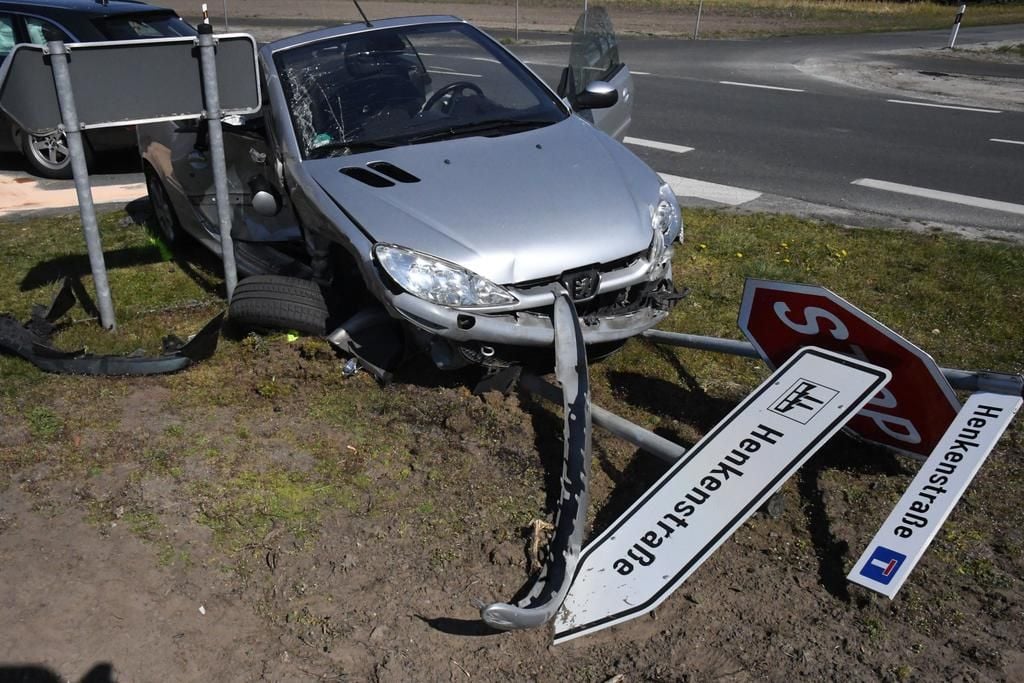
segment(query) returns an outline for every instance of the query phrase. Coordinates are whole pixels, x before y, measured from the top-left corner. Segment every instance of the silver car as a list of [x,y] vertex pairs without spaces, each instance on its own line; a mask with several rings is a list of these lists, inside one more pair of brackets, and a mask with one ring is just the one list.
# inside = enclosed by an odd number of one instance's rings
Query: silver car
[[[633,99],[629,68],[619,62],[613,34],[591,15],[587,31],[576,32],[573,58],[556,93],[502,45],[464,21],[445,16],[390,19],[311,32],[265,45],[259,55],[264,104],[259,117],[229,119],[224,127],[237,263],[243,273],[229,311],[235,321],[322,333],[381,373],[411,351],[427,350],[440,368],[455,368],[474,363],[496,369],[552,355],[552,302],[562,287],[572,296],[592,358],[614,351],[630,338],[662,321],[678,298],[670,267],[673,244],[682,238],[682,217],[673,191],[644,163],[619,142],[628,126]],[[212,173],[203,125],[157,124],[138,128],[151,202],[165,239],[176,240],[183,231],[219,253]]]

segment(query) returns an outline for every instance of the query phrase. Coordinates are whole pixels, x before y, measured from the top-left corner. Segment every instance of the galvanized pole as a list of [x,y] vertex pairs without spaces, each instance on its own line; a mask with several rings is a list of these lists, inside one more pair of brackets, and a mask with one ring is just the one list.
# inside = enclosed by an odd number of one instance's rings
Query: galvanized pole
[[519,0],[516,0],[515,7],[515,15],[514,38],[517,43],[519,40],[519,31],[520,9]]
[[107,329],[114,329],[116,325],[111,295],[88,173],[80,126],[75,105],[68,64],[68,52],[63,41],[48,41],[45,52],[49,55],[63,127],[66,134],[72,171],[80,210],[80,214],[96,293],[101,325]]
[[[750,358],[761,359],[760,354],[750,342],[698,335],[667,332],[661,330],[651,329],[641,333],[641,337],[656,344],[661,344]],[[1017,375],[984,371],[971,371],[952,368],[939,367],[940,371],[954,389],[973,392],[981,391],[1014,396],[1024,396],[1024,375]]]
[[966,10],[966,4],[962,4],[959,8],[957,15],[955,17],[954,23],[952,27],[948,45],[949,50],[954,48],[960,25],[963,16]]
[[[593,423],[606,429],[614,435],[631,443],[668,463],[674,463],[685,454],[686,448],[675,443],[592,403],[591,408]],[[562,403],[562,390],[535,376],[527,373],[520,377],[520,387],[553,403]]]
[[696,19],[693,37],[693,41],[698,39],[700,22],[702,13],[703,1],[704,0],[700,0],[698,7],[698,11]]
[[220,240],[227,298],[230,303],[237,280],[236,262],[231,234],[231,209],[228,188],[216,68],[215,45],[212,26],[206,22],[198,26],[198,35],[205,107],[205,115],[208,125],[209,142],[220,233]]

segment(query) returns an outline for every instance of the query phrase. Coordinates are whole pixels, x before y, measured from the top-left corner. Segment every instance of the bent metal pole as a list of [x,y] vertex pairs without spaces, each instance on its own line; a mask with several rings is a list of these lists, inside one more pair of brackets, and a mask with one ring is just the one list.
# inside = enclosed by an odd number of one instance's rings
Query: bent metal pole
[[62,41],[48,41],[43,52],[49,55],[63,127],[67,140],[70,161],[79,205],[83,231],[96,293],[101,325],[110,331],[116,327],[116,323],[110,290],[88,173],[79,119],[75,105],[68,64],[68,50]]
[[216,64],[215,43],[212,26],[206,22],[198,26],[198,37],[205,108],[205,116],[208,126],[209,141],[219,225],[221,250],[225,277],[225,286],[227,298],[230,303],[237,281],[237,274],[234,249],[231,233],[231,214],[230,199],[228,190]]

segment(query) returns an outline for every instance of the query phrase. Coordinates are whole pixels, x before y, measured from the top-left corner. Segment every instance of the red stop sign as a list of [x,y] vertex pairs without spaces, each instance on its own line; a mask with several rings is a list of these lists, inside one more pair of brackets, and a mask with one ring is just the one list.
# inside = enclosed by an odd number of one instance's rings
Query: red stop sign
[[738,325],[773,370],[802,347],[813,345],[856,357],[892,371],[892,378],[888,385],[849,422],[849,427],[866,439],[909,453],[924,456],[929,455],[961,407],[953,390],[932,358],[924,351],[830,291],[822,287],[763,280],[747,279]]

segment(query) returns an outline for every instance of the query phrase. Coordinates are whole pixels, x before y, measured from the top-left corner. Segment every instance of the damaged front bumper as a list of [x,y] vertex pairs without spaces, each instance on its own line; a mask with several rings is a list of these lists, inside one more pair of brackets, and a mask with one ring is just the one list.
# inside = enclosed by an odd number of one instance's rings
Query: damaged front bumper
[[[485,308],[445,306],[428,301],[385,282],[377,294],[383,306],[360,311],[328,335],[327,339],[342,351],[356,357],[364,368],[386,381],[398,364],[413,351],[427,351],[440,369],[456,369],[476,364],[493,370],[513,366],[551,367],[557,334],[553,319],[558,297],[567,296],[572,302],[581,332],[581,339],[591,360],[609,355],[630,339],[658,325],[685,294],[677,290],[672,280],[671,249],[663,249],[657,253],[634,255],[609,268],[575,271],[556,278],[504,287],[517,300],[515,304]],[[592,277],[593,287],[582,296],[569,296],[574,278],[582,275]]]
[[[521,302],[513,309],[461,309],[435,304],[404,292],[391,294],[387,303],[395,316],[430,336],[439,337],[457,346],[476,346],[553,347],[556,337],[552,315],[557,293],[565,291],[559,283],[524,289],[509,289]],[[574,301],[579,317],[584,345],[590,346],[620,342],[636,336],[660,323],[682,295],[674,288],[670,272],[667,268],[663,277],[624,284],[612,281],[588,299]]]
[[77,302],[70,279],[65,279],[49,307],[34,306],[30,320],[24,325],[8,314],[0,314],[0,352],[19,356],[47,373],[104,376],[124,376],[161,374],[177,372],[199,361],[210,357],[216,350],[224,315],[220,312],[186,343],[172,336],[164,339],[164,352],[153,357],[141,354],[115,355],[93,355],[82,350],[64,351],[53,346],[49,338],[57,328],[57,321]]

